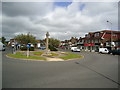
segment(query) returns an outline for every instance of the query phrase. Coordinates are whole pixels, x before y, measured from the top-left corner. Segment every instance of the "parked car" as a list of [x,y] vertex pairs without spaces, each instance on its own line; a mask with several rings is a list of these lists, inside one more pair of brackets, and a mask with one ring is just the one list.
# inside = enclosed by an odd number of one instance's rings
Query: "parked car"
[[45,47],[41,47],[38,49],[42,49],[43,50],[47,48]]
[[1,41],[0,44],[0,51],[5,51],[5,46]]
[[118,50],[111,50],[110,49],[109,54],[117,55],[120,55],[120,49]]
[[71,47],[71,51],[81,52],[79,51],[81,50],[77,47]]
[[99,48],[99,53],[109,53],[109,50],[106,48]]
[[4,52],[6,48],[4,47],[6,47],[3,43],[3,50]]

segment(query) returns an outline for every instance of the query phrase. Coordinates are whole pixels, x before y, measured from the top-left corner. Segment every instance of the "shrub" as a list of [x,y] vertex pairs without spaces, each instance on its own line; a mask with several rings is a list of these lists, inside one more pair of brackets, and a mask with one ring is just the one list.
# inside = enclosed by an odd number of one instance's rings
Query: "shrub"
[[51,51],[59,51],[54,47],[49,45],[50,52]]
[[34,51],[34,47],[30,47],[29,51],[30,49],[30,51]]
[[[21,51],[27,51],[27,47],[21,47],[21,49],[20,47]],[[29,49],[30,51],[34,51],[34,47],[30,47]]]
[[27,47],[20,47],[21,51],[26,51],[27,49]]

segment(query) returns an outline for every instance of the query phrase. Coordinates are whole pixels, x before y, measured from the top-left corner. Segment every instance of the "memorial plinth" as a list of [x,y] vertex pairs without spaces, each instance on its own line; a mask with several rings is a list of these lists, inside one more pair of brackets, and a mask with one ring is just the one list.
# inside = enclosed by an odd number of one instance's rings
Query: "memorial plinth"
[[45,55],[51,55],[51,53],[48,47],[49,45],[49,37],[50,35],[48,31],[46,34],[46,49],[42,55],[42,56]]

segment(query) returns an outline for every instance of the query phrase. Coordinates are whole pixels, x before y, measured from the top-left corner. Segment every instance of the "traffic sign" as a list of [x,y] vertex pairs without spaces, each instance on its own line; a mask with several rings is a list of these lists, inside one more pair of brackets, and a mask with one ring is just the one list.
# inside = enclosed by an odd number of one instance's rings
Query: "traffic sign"
[[27,44],[27,48],[30,48],[32,46],[29,44]]

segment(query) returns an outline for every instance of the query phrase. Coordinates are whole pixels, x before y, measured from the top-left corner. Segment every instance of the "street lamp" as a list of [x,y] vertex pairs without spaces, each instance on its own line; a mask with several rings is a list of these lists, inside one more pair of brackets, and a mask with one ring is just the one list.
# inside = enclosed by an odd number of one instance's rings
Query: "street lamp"
[[48,55],[48,48],[49,36],[50,36],[48,31],[46,34],[46,51]]
[[[72,45],[71,41],[67,40],[65,43],[66,45],[64,46],[66,46],[65,49],[70,49],[71,45]],[[65,34],[68,38],[68,35],[71,33],[68,31],[66,31]],[[66,43],[67,43],[68,44],[66,44]]]
[[109,21],[106,22],[111,24],[111,51],[112,49],[112,23]]

